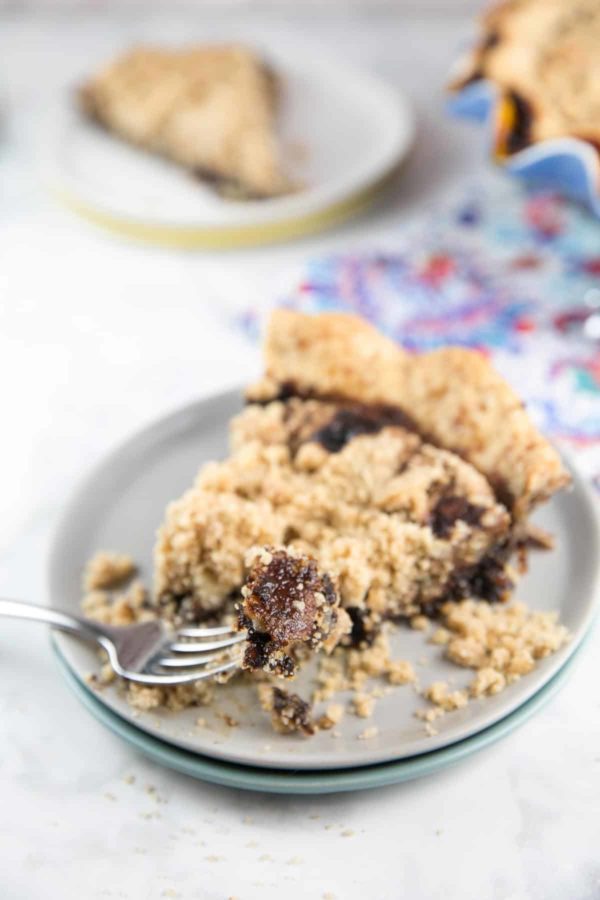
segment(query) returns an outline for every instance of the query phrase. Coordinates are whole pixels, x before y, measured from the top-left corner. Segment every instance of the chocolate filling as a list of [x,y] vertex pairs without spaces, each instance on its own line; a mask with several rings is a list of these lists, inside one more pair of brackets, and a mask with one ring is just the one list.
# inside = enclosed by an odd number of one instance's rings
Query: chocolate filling
[[451,577],[443,599],[456,601],[473,597],[493,603],[502,601],[514,585],[506,571],[505,565],[513,549],[508,540],[489,552],[476,564],[456,570]]
[[252,572],[247,583],[251,593],[246,602],[249,612],[263,623],[266,631],[277,644],[283,646],[292,641],[307,640],[312,634],[317,606],[315,598],[315,592],[323,593],[327,605],[333,605],[337,596],[328,574],[320,575],[313,559],[292,557],[280,551],[273,554],[271,561],[256,572]]
[[311,706],[297,694],[288,692],[277,687],[273,689],[273,701],[272,711],[275,717],[281,719],[287,730],[290,726],[282,718],[282,713],[285,713],[285,717],[293,725],[295,730],[299,730],[309,735],[313,734],[315,729],[311,717]]
[[351,439],[362,434],[374,434],[389,426],[401,427],[419,435],[423,440],[427,440],[426,436],[420,433],[415,421],[400,407],[387,404],[368,404],[346,398],[338,395],[316,394],[299,389],[294,383],[289,381],[281,383],[276,395],[264,400],[249,400],[248,405],[266,406],[273,402],[286,402],[291,399],[312,400],[334,405],[338,407],[330,420],[312,433],[304,440],[318,442],[331,453],[339,452]]
[[459,496],[442,496],[430,514],[430,526],[437,537],[445,538],[449,536],[456,521],[461,520],[472,526],[479,526],[484,510],[483,508],[471,503],[463,497]]
[[[361,434],[374,434],[386,427],[393,426],[401,427],[418,435],[423,442],[454,453],[464,459],[464,453],[450,446],[442,447],[436,439],[419,427],[409,414],[400,407],[386,404],[364,404],[339,395],[320,394],[301,389],[292,380],[280,383],[277,395],[265,400],[248,400],[251,405],[264,406],[276,401],[285,402],[290,399],[313,400],[334,404],[340,407],[330,422],[315,431],[310,439],[317,441],[330,452],[338,452],[354,437]],[[498,501],[510,511],[515,500],[501,476],[491,475],[486,477]]]
[[515,116],[515,121],[507,136],[506,143],[506,149],[509,154],[515,153],[523,149],[531,143],[531,129],[533,117],[531,106],[520,94],[513,90],[508,93],[508,98],[513,104]]
[[372,435],[389,426],[397,426],[414,431],[414,423],[399,408],[381,405],[370,406],[357,403],[340,408],[329,422],[315,431],[309,439],[318,442],[331,453],[339,452],[352,439],[360,435]]
[[481,48],[482,52],[485,52],[491,50],[499,44],[501,40],[501,33],[497,30],[491,30],[487,35],[482,43]]
[[246,629],[248,634],[244,655],[243,664],[244,668],[252,670],[259,670],[271,668],[270,663],[273,663],[273,670],[285,677],[291,677],[295,672],[296,663],[291,656],[279,653],[276,659],[276,664],[272,657],[275,652],[281,650],[281,645],[274,641],[269,634],[256,628],[251,619],[241,611],[238,611],[238,623],[241,629]]
[[[336,615],[333,610],[337,597],[332,581],[328,575],[319,573],[315,561],[308,557],[293,557],[282,551],[273,552],[269,563],[257,562],[252,568],[246,583],[249,592],[238,614],[239,626],[248,630],[248,640],[244,657],[244,668],[272,668],[285,676],[293,674],[295,666],[293,656],[279,652],[295,643],[311,643],[315,637],[317,609],[318,605],[316,594],[323,594],[326,606],[331,610],[330,617]],[[277,655],[271,661],[271,654]]]
[[348,607],[346,610],[352,622],[352,629],[350,633],[344,641],[345,644],[354,647],[372,646],[380,630],[379,626],[373,622],[372,615],[368,610],[357,607]]
[[264,200],[265,196],[259,193],[253,192],[248,189],[236,178],[224,176],[210,169],[200,168],[197,167],[190,170],[193,177],[201,181],[211,188],[217,193],[225,198],[241,199],[246,200]]

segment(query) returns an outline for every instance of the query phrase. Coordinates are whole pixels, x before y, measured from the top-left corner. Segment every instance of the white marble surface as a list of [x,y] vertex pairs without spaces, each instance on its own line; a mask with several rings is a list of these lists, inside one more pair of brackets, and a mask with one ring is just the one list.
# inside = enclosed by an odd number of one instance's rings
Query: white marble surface
[[[0,897],[15,900],[90,898],[319,898],[391,900],[589,900],[600,897],[600,702],[598,698],[600,634],[596,633],[559,698],[510,738],[453,769],[422,781],[367,793],[298,799],[236,792],[198,783],[150,764],[91,719],[60,679],[43,629],[4,621],[0,632]],[[139,424],[194,397],[241,381],[257,368],[256,354],[224,327],[224,313],[263,291],[277,291],[296,264],[317,247],[343,246],[373,237],[389,222],[407,215],[420,201],[480,164],[480,151],[463,127],[442,119],[439,85],[466,26],[461,20],[392,18],[382,14],[251,16],[251,23],[275,37],[281,27],[334,43],[338,51],[377,70],[408,89],[420,114],[420,144],[398,189],[383,209],[335,233],[289,246],[223,256],[162,252],[119,243],[77,222],[54,207],[40,185],[34,162],[43,134],[41,121],[60,90],[115,47],[136,37],[201,35],[199,17],[186,21],[174,13],[108,19],[91,13],[38,18],[4,14],[0,21],[0,382],[2,389],[0,592],[38,602],[45,599],[45,560],[51,532],[67,494],[92,462]]]

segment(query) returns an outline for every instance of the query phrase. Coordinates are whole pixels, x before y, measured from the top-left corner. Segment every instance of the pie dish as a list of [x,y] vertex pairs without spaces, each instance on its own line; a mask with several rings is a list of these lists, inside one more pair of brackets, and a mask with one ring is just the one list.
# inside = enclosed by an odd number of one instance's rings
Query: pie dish
[[276,133],[279,98],[278,80],[274,71],[249,49],[239,45],[215,45],[175,49],[137,47],[119,57],[84,84],[79,91],[79,103],[84,114],[123,139],[153,153],[160,154],[210,183],[223,195],[243,199],[277,196],[293,188],[283,172]]
[[600,57],[598,53],[600,38],[600,6],[596,0],[506,0],[492,7],[481,19],[481,36],[474,49],[462,64],[451,86],[455,91],[482,80],[490,81],[497,89],[494,146],[498,156],[506,157],[539,142],[568,137],[582,139],[600,151]]

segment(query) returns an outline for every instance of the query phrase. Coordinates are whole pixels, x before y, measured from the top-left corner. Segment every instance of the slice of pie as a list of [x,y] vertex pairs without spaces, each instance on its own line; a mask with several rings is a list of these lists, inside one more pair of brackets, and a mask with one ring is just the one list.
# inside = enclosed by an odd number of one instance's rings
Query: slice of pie
[[600,5],[597,0],[506,0],[492,7],[481,19],[481,36],[474,50],[464,62],[451,88],[456,90],[481,79],[488,79],[497,87],[499,94],[496,121],[496,150],[501,155],[513,153],[535,142],[567,136],[577,137],[588,141],[600,150]]
[[[286,669],[290,644],[316,649],[333,633],[340,640],[335,617],[345,610],[353,623],[353,637],[373,631],[373,622],[435,612],[446,600],[470,597],[493,601],[506,599],[515,580],[510,557],[523,546],[529,512],[570,480],[556,451],[535,428],[517,396],[479,353],[453,347],[418,356],[406,353],[357,317],[336,314],[311,316],[280,310],[272,317],[266,341],[266,377],[248,392],[248,406],[232,421],[230,457],[202,467],[194,486],[169,507],[156,544],[156,596],[165,614],[188,622],[232,610],[246,584],[241,605],[242,625],[250,629],[249,663],[252,668]],[[249,573],[247,552],[256,547],[270,548],[251,557]],[[312,599],[303,607],[301,594]],[[270,650],[261,658],[260,647]]]
[[276,74],[248,48],[234,46],[202,46],[179,50],[144,47],[133,49],[113,62],[83,85],[79,93],[80,105],[86,115],[127,141],[147,150],[164,156],[210,182],[223,194],[244,198],[257,198],[277,195],[292,189],[283,173],[276,134],[279,94]]

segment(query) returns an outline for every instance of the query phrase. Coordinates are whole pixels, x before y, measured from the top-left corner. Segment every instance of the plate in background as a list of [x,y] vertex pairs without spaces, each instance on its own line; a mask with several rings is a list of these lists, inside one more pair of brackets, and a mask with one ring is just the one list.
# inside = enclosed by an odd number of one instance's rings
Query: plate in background
[[[557,535],[557,550],[532,554],[530,570],[515,595],[534,608],[557,611],[572,634],[572,641],[553,656],[541,661],[534,671],[496,696],[477,701],[436,721],[438,735],[426,736],[423,724],[413,714],[424,702],[410,686],[397,688],[378,701],[373,717],[367,721],[348,714],[337,729],[341,736],[334,739],[331,732],[320,732],[309,740],[275,734],[255,698],[254,686],[233,682],[219,689],[218,706],[174,712],[134,713],[113,685],[97,694],[99,701],[136,727],[160,739],[196,753],[244,765],[296,769],[340,769],[411,757],[459,742],[506,717],[539,691],[558,671],[574,651],[590,625],[599,589],[599,561],[600,529],[595,499],[581,476],[573,470],[573,489],[558,496],[535,517],[537,522]],[[242,407],[242,392],[234,391],[202,400],[155,422],[109,455],[82,485],[69,506],[54,543],[50,574],[51,603],[74,613],[79,610],[81,574],[86,561],[100,548],[128,552],[140,563],[142,577],[150,584],[153,539],[167,504],[191,485],[200,463],[225,455],[229,419]],[[429,645],[424,633],[401,627],[392,638],[393,657],[412,660],[423,685],[439,680],[451,681],[459,688],[473,675],[442,659],[442,648]],[[55,634],[56,645],[63,658],[80,681],[97,668],[97,656],[92,649],[65,634]],[[308,695],[311,670],[307,665],[294,682],[294,690]],[[374,725],[379,734],[367,740],[358,740],[360,732]],[[241,724],[229,728],[221,714],[229,714]],[[206,727],[195,724],[199,716],[206,720]]]
[[[69,206],[104,226],[140,239],[181,246],[231,247],[283,239],[323,228],[351,215],[373,199],[410,150],[414,135],[414,117],[401,90],[332,57],[330,52],[282,38],[263,48],[256,40],[247,41],[280,72],[283,86],[280,129],[285,158],[289,159],[291,173],[304,187],[292,195],[257,201],[230,201],[220,198],[215,192],[181,168],[128,145],[85,119],[76,109],[74,97],[65,97],[62,109],[56,112],[52,132],[49,178],[52,188]],[[103,61],[89,63],[91,71]]]

